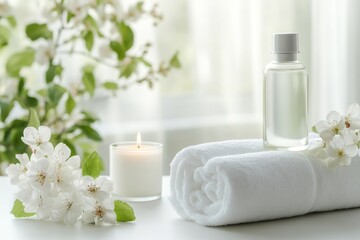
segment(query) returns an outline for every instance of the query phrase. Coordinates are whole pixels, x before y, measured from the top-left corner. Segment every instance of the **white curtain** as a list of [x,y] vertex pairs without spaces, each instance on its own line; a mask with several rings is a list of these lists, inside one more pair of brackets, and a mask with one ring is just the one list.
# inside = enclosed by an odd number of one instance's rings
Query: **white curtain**
[[312,66],[311,85],[311,120],[313,123],[320,119],[324,119],[329,111],[334,110],[344,112],[349,105],[354,102],[360,102],[360,49],[359,45],[360,41],[360,2],[355,0],[347,0],[341,1],[331,0],[327,1],[323,0],[314,0],[312,4],[311,61]]

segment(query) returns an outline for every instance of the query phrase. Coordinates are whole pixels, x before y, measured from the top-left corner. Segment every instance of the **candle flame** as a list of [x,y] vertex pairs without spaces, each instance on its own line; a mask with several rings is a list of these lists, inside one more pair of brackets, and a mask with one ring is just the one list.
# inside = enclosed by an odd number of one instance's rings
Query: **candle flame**
[[137,147],[140,148],[141,146],[141,136],[139,132],[137,134]]

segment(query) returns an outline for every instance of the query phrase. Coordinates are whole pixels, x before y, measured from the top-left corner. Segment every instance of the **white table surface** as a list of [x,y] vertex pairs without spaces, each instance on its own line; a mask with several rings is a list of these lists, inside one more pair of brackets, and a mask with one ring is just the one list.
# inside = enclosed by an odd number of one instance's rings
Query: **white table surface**
[[25,239],[44,240],[66,239],[103,240],[109,240],[156,239],[160,240],[193,239],[205,240],[214,239],[235,240],[248,239],[322,239],[337,239],[341,240],[350,239],[360,239],[360,209],[356,209],[340,211],[313,214],[285,219],[220,227],[203,227],[179,218],[171,206],[167,198],[169,193],[169,178],[164,176],[163,197],[159,200],[143,203],[130,203],[135,211],[137,219],[132,223],[122,223],[117,225],[111,226],[98,227],[90,225],[85,225],[80,223],[74,226],[69,226],[59,223],[55,223],[32,219],[16,219],[10,214],[16,190],[15,186],[10,185],[8,177],[0,177],[0,239],[5,240],[21,240]]

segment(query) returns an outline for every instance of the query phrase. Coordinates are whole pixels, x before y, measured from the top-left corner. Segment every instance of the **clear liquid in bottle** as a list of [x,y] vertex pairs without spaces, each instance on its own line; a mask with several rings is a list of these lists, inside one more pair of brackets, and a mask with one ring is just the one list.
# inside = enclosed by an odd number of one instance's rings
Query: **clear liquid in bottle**
[[[267,65],[265,70],[264,85],[264,147],[271,149],[298,150],[304,150],[308,142],[307,104],[308,100],[308,83],[307,74],[303,65],[297,61],[297,33],[296,37],[290,38],[292,42],[296,40],[295,45],[286,46],[287,42],[285,42],[285,46],[274,46],[275,60]],[[274,34],[274,39],[279,45],[279,42],[284,44],[283,41],[289,41],[288,36],[281,36],[277,40]],[[285,39],[280,39],[285,37]]]

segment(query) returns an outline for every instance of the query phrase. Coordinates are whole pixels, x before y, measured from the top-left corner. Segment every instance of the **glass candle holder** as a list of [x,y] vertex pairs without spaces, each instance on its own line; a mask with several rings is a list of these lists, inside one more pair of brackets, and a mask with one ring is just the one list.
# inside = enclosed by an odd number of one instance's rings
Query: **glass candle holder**
[[144,142],[140,144],[135,142],[118,142],[110,145],[110,177],[113,182],[113,196],[126,201],[149,201],[158,199],[161,197],[162,185],[162,157],[163,153],[162,144],[154,142]]

